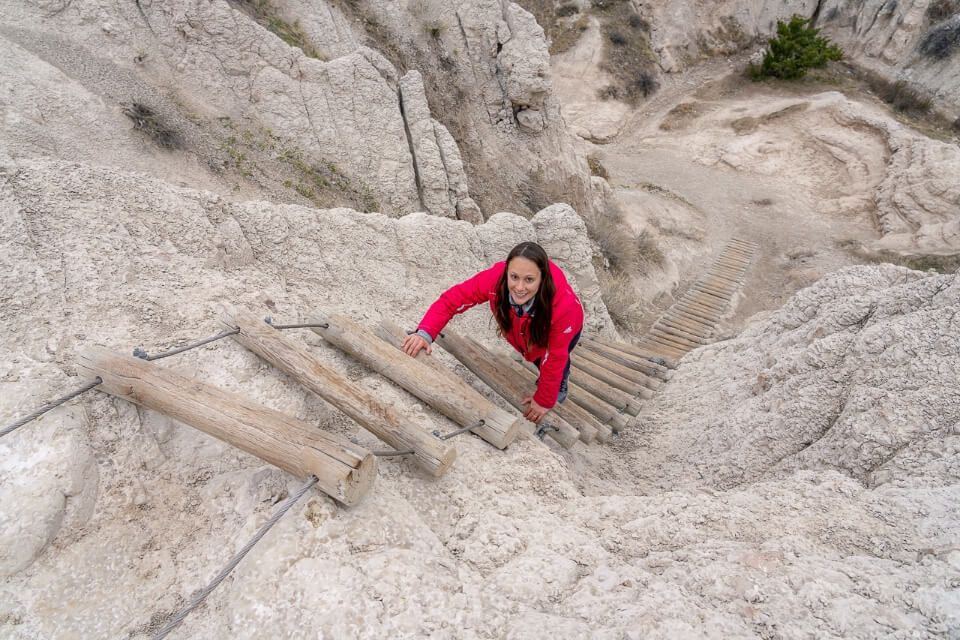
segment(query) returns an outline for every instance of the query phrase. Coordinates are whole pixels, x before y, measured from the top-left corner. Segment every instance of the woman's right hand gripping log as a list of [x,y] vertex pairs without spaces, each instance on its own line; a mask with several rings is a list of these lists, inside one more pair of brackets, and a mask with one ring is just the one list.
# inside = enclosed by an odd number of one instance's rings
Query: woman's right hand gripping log
[[401,349],[402,348],[403,352],[412,357],[416,357],[421,350],[425,348],[428,355],[432,354],[432,345],[420,335],[415,333],[406,336],[403,341]]

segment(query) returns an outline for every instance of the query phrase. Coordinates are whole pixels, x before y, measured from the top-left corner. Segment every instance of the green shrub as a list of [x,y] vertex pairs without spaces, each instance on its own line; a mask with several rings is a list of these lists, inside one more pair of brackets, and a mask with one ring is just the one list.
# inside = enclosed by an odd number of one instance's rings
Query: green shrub
[[755,80],[765,77],[775,77],[783,79],[798,79],[804,76],[808,69],[824,67],[830,61],[840,60],[843,56],[840,48],[831,44],[826,38],[819,35],[819,30],[810,26],[810,21],[795,14],[788,23],[777,21],[777,37],[769,40],[767,52],[760,66],[751,65],[750,74]]

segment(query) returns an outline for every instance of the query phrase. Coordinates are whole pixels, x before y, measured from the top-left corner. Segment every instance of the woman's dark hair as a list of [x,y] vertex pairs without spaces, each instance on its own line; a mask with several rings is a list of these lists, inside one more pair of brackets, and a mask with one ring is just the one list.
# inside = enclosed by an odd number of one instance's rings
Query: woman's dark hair
[[531,260],[539,268],[541,279],[539,288],[534,298],[534,304],[531,310],[531,332],[529,337],[530,343],[543,347],[547,346],[552,313],[552,305],[555,293],[555,287],[546,253],[541,246],[533,242],[523,242],[514,247],[508,254],[504,270],[497,284],[497,293],[495,317],[501,335],[510,331],[512,324],[510,298],[508,283],[508,272],[511,261],[518,256]]

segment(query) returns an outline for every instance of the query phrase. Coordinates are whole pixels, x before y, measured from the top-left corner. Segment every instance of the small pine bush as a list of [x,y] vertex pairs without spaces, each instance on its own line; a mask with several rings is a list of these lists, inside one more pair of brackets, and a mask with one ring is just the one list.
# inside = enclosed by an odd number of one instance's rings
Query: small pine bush
[[768,48],[761,65],[750,65],[750,76],[755,80],[767,77],[775,77],[783,79],[798,79],[803,77],[808,69],[823,67],[830,61],[841,60],[842,52],[840,48],[830,43],[828,39],[819,35],[819,30],[810,26],[810,21],[798,15],[794,15],[788,23],[777,21],[777,37],[768,40]]

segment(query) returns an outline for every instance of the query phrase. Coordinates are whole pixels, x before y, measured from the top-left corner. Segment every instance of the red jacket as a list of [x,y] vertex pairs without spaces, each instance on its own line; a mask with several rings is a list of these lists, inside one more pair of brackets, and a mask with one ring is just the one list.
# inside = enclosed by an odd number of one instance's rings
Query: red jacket
[[[566,364],[569,358],[568,348],[570,341],[581,331],[584,316],[581,303],[569,284],[562,270],[551,261],[549,264],[556,291],[552,307],[551,324],[546,348],[528,343],[530,315],[519,317],[511,306],[511,329],[503,336],[528,361],[532,362],[540,358],[540,378],[534,398],[535,402],[545,408],[551,408],[555,405]],[[451,318],[484,301],[488,301],[495,314],[497,299],[496,285],[507,264],[502,261],[466,280],[448,289],[429,308],[417,328],[426,331],[434,340]]]

